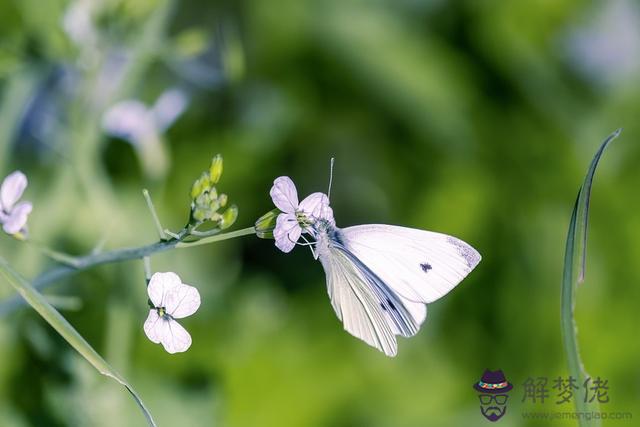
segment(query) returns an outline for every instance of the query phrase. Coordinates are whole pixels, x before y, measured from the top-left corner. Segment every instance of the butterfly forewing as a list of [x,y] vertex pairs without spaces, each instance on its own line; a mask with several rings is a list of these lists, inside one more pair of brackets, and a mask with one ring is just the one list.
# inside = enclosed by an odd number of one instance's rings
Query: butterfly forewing
[[341,230],[344,246],[388,286],[390,290],[411,301],[426,303],[433,302],[447,293],[468,275],[479,262],[481,258],[478,252],[468,244],[454,237],[438,233],[397,226],[383,225],[363,225],[345,228]]

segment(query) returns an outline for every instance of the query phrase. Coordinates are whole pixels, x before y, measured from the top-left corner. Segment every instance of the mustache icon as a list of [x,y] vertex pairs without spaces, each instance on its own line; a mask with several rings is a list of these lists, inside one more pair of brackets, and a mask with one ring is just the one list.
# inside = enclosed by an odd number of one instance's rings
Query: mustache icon
[[494,422],[498,420],[505,414],[506,408],[506,407],[501,408],[496,406],[484,407],[481,406],[481,412],[485,418],[489,420],[490,421]]

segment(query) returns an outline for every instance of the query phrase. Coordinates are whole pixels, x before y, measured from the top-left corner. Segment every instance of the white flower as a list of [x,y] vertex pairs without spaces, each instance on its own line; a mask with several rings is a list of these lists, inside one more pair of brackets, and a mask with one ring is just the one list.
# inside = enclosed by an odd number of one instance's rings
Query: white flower
[[73,42],[80,46],[89,45],[93,45],[97,37],[97,32],[93,20],[93,6],[92,1],[78,0],[70,4],[65,13],[62,20],[62,25],[64,30]]
[[276,179],[270,192],[274,205],[284,213],[278,215],[274,231],[275,245],[284,252],[291,252],[303,232],[312,233],[311,226],[318,220],[322,219],[334,224],[333,212],[330,206],[328,197],[324,194],[319,192],[313,193],[305,198],[302,202],[298,203],[298,197],[295,185],[289,177],[281,176]]
[[190,334],[175,320],[189,316],[196,312],[201,302],[199,293],[196,288],[182,283],[178,275],[172,272],[161,273],[157,272],[151,278],[147,289],[150,300],[154,307],[150,311],[144,326],[144,330],[148,338],[155,343],[161,343],[168,353],[184,352],[189,348],[192,342]]
[[26,234],[26,228],[27,218],[32,210],[32,204],[27,201],[17,203],[26,188],[28,184],[27,177],[20,171],[15,171],[5,178],[0,188],[0,222],[5,232],[11,235],[22,234]]
[[172,89],[164,92],[152,107],[148,107],[138,100],[125,100],[117,103],[107,110],[102,121],[103,130],[110,135],[128,141],[135,148],[146,174],[154,178],[162,178],[169,167],[170,159],[161,136],[180,116],[186,108],[188,103],[188,97],[182,90]]
[[637,1],[631,0],[618,0],[606,2],[594,2],[587,15],[578,17],[577,21],[579,26],[571,30],[566,40],[569,58],[573,63],[577,71],[584,74],[596,83],[607,85],[621,85],[635,80],[640,69],[640,8]]
[[182,91],[175,88],[164,92],[158,99],[154,105],[150,108],[138,100],[124,100],[113,105],[105,114],[103,118],[103,127],[106,132],[113,136],[127,140],[134,146],[138,146],[149,143],[157,139],[157,135],[169,128],[180,116],[186,108],[188,101],[187,95]]

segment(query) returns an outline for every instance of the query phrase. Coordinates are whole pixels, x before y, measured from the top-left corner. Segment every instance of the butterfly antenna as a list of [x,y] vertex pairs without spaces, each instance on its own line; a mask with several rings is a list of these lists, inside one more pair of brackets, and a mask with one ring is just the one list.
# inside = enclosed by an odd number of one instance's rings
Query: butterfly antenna
[[330,161],[330,177],[329,182],[328,191],[327,195],[330,200],[331,192],[332,182],[334,165],[335,159],[333,156]]

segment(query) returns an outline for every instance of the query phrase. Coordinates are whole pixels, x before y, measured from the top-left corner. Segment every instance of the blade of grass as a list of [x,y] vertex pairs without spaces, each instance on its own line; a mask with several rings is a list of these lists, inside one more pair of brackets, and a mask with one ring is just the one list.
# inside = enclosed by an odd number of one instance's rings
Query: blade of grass
[[[572,213],[567,236],[561,292],[561,327],[564,346],[566,353],[570,376],[575,378],[578,386],[582,386],[589,376],[585,369],[580,356],[577,337],[577,328],[574,316],[576,291],[578,284],[583,282],[585,275],[588,219],[592,184],[597,166],[608,144],[620,135],[621,129],[618,129],[603,142],[592,160],[580,190]],[[584,413],[589,412],[599,412],[599,406],[597,400],[593,402],[585,402],[581,395],[574,398],[576,411]],[[579,426],[601,426],[600,419],[589,419],[585,416],[578,416]]]
[[0,256],[0,273],[9,282],[31,307],[35,310],[77,351],[93,366],[102,374],[113,379],[123,385],[132,396],[142,411],[149,425],[155,427],[156,425],[150,413],[137,393],[128,382],[107,363],[73,327],[30,283],[19,274]]

